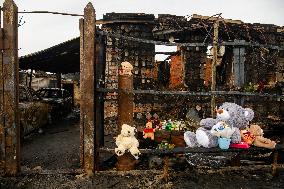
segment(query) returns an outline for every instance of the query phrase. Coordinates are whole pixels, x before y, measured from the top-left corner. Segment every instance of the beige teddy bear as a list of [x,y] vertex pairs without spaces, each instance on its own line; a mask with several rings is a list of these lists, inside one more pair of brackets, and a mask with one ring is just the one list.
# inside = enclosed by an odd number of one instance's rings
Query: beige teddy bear
[[119,74],[122,75],[132,75],[133,66],[128,62],[122,62],[121,65],[121,69],[119,70]]
[[275,142],[269,139],[263,137],[263,131],[260,126],[256,125],[252,125],[254,124],[250,125],[249,132],[255,136],[255,138],[253,142],[253,145],[258,147],[262,147],[272,149],[274,149],[276,144]]
[[122,133],[117,136],[116,141],[117,148],[115,148],[115,153],[119,156],[123,155],[127,150],[136,158],[134,159],[138,159],[138,156],[141,154],[138,148],[139,147],[139,143],[137,139],[135,138],[135,134],[136,128],[134,127],[132,127],[126,124],[123,124],[122,127],[121,132]]

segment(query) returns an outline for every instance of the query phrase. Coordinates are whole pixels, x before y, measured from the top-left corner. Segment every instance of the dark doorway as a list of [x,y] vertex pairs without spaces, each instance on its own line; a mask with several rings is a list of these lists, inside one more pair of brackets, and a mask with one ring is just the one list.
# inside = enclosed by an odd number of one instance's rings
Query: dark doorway
[[72,107],[74,107],[74,84],[72,83],[63,83],[62,86],[63,89],[67,90],[70,94],[72,98]]

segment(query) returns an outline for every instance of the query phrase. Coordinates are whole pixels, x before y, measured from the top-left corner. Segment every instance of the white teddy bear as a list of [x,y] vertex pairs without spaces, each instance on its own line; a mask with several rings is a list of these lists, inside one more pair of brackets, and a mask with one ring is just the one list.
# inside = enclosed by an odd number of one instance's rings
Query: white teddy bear
[[138,148],[139,147],[139,143],[137,139],[135,138],[135,134],[136,128],[134,127],[132,127],[126,124],[123,124],[122,127],[121,132],[122,133],[117,136],[116,141],[117,148],[115,148],[115,153],[119,156],[123,155],[127,150],[136,158],[134,159],[138,159],[138,156],[141,154]]

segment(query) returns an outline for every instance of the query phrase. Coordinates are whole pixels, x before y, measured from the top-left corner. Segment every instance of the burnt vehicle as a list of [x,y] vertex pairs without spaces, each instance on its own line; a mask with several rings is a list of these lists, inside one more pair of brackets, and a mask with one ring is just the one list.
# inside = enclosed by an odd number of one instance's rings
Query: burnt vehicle
[[41,102],[39,97],[32,94],[30,88],[29,90],[26,86],[20,85],[19,88],[19,100],[20,120],[21,129],[20,131],[21,135],[21,139],[24,135],[26,135],[37,129],[38,129],[44,126],[48,123],[49,119],[49,105],[45,103]]
[[37,94],[40,98],[41,96],[41,101],[46,103],[50,105],[51,109],[50,111],[52,119],[53,120],[60,118],[63,115],[65,115],[72,111],[72,97],[68,91],[64,89],[56,88],[42,88],[37,91]]

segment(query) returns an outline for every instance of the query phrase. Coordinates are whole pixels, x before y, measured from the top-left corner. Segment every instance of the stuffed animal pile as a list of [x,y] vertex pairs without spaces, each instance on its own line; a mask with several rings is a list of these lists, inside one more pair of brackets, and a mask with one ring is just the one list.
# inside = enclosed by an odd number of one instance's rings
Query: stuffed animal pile
[[[201,127],[197,129],[196,133],[188,131],[184,133],[185,143],[190,147],[196,147],[201,146],[206,148],[217,147],[219,143],[219,148],[225,149],[229,148],[229,144],[236,144],[233,146],[238,146],[237,144],[242,144],[240,143],[246,142],[246,139],[253,139],[250,144],[261,147],[270,148],[274,148],[276,143],[268,139],[264,139],[260,127],[258,128],[253,125],[249,129],[249,121],[250,122],[254,118],[254,113],[252,109],[248,108],[244,108],[234,103],[224,102],[217,110],[217,114],[216,119],[210,118],[202,119],[200,122]],[[243,130],[248,128],[252,136],[248,137]],[[229,143],[224,147],[223,143],[221,148],[220,144],[225,142]]]
[[138,159],[140,154],[141,154],[138,148],[139,147],[139,143],[137,139],[135,138],[135,134],[136,128],[134,127],[132,127],[126,124],[123,124],[122,126],[121,133],[117,136],[116,141],[117,148],[115,148],[115,153],[119,156],[123,155],[126,151],[128,151],[136,158],[134,159]]
[[[230,138],[232,143],[238,143],[241,141],[241,137],[239,129],[240,128],[246,127],[249,122],[253,117],[253,111],[250,109],[245,109],[235,103],[231,103],[225,102],[217,111],[216,119],[210,118],[203,119],[199,122],[201,127],[197,129],[195,136],[198,144],[204,147],[209,148],[218,146],[218,137],[223,137]],[[194,141],[188,145],[191,147],[195,147],[191,145],[194,144],[195,139],[187,139],[187,140]],[[191,136],[194,138],[194,133],[191,133]]]

